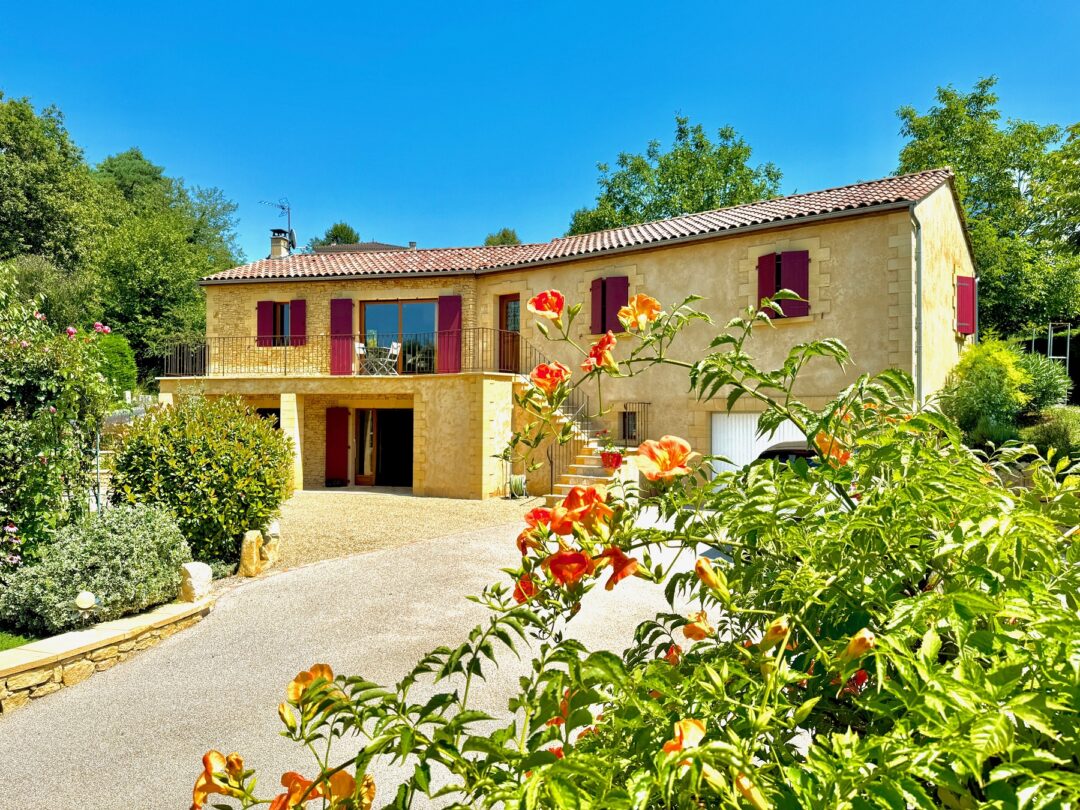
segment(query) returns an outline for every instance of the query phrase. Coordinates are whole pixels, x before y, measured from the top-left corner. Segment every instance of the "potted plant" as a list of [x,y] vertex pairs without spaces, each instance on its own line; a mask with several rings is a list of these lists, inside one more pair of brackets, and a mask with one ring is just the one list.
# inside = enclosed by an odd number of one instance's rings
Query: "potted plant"
[[623,454],[615,445],[608,430],[605,429],[600,431],[596,434],[601,446],[601,451],[600,453],[602,465],[607,472],[612,473],[620,468],[623,464]]

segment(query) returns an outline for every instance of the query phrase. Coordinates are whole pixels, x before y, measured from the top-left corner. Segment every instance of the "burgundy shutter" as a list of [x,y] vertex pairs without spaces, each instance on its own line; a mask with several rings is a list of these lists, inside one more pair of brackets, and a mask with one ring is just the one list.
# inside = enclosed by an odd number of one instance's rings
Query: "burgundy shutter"
[[958,276],[956,280],[956,307],[957,311],[956,324],[956,332],[966,335],[975,333],[976,309],[976,286],[974,277]]
[[802,301],[788,300],[781,302],[784,313],[786,317],[808,316],[810,311],[809,300],[809,251],[791,251],[781,253],[781,264],[780,283],[782,289],[787,289],[799,295]]
[[622,276],[609,277],[604,280],[605,304],[604,331],[611,331],[616,333],[624,331],[622,326],[618,319],[619,309],[628,304],[628,294],[629,282],[628,277]]
[[[777,290],[776,283],[776,253],[772,253],[759,256],[757,269],[758,275],[758,292],[755,308],[760,307],[761,300],[767,298],[771,299]],[[774,314],[771,310],[766,310],[771,318]]]
[[273,345],[274,320],[274,301],[259,301],[257,304],[257,346],[264,347],[269,347]]
[[290,300],[290,345],[295,346],[302,346],[306,344],[306,300],[302,299]]
[[353,369],[354,340],[353,333],[353,301],[349,299],[331,299],[330,304],[330,360],[331,374],[340,375],[351,374]]
[[457,373],[461,371],[462,327],[462,304],[461,295],[439,296],[437,316],[438,330],[436,355],[437,365],[437,373]]
[[332,407],[326,409],[325,452],[325,484],[330,485],[346,485],[348,480],[349,409],[342,407]]
[[604,279],[593,279],[591,286],[591,334],[600,334],[605,331],[604,324]]

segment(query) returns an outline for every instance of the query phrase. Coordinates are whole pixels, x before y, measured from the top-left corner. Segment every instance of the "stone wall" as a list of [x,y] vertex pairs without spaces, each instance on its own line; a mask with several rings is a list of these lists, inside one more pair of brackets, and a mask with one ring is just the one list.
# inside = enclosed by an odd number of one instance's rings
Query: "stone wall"
[[176,603],[163,606],[143,614],[97,625],[86,630],[70,632],[9,650],[0,652],[0,713],[8,713],[27,705],[32,701],[81,682],[95,674],[106,670],[178,632],[199,622],[212,609],[212,601],[205,600],[195,603]]

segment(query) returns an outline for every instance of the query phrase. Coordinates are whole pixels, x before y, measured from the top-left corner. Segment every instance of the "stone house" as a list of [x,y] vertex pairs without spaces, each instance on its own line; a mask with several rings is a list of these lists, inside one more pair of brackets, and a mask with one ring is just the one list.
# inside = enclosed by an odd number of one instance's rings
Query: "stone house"
[[[524,305],[535,293],[554,287],[582,306],[575,337],[586,345],[608,329],[621,331],[614,313],[631,295],[647,292],[669,308],[693,293],[719,324],[781,286],[794,290],[807,301],[785,303],[785,315],[757,334],[751,350],[763,364],[776,364],[793,343],[834,336],[850,347],[855,363],[844,371],[824,362],[811,366],[797,393],[809,404],[820,407],[859,374],[894,367],[910,372],[923,399],[939,389],[975,331],[976,281],[971,250],[951,172],[944,168],[535,244],[437,249],[345,250],[290,255],[287,234],[273,231],[270,257],[206,277],[207,333],[205,344],[176,348],[160,381],[163,400],[195,388],[210,396],[238,394],[277,419],[297,447],[294,471],[297,486],[354,485],[407,486],[417,495],[481,498],[504,494],[510,469],[497,456],[522,419],[513,396],[537,361],[559,360],[576,371],[581,359],[539,336]],[[699,402],[680,369],[658,368],[641,378],[607,380],[604,425],[627,446],[666,434],[682,435],[697,449],[748,463],[771,443],[756,435],[754,404],[744,399],[728,414],[722,401]],[[530,492],[564,489],[596,468],[585,435],[567,458],[552,458],[554,468],[529,475]],[[719,327],[696,323],[678,344],[681,357],[699,357]],[[782,429],[772,443],[792,440]]]

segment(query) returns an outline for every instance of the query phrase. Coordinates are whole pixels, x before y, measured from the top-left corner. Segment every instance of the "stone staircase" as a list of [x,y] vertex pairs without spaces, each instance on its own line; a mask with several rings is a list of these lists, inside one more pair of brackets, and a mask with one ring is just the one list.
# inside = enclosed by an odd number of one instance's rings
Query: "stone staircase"
[[603,468],[600,453],[600,444],[587,432],[581,433],[579,428],[578,437],[582,442],[567,469],[557,480],[551,493],[545,496],[545,505],[551,507],[561,502],[574,486],[584,486],[599,485],[610,486],[618,477],[618,471],[609,472]]

